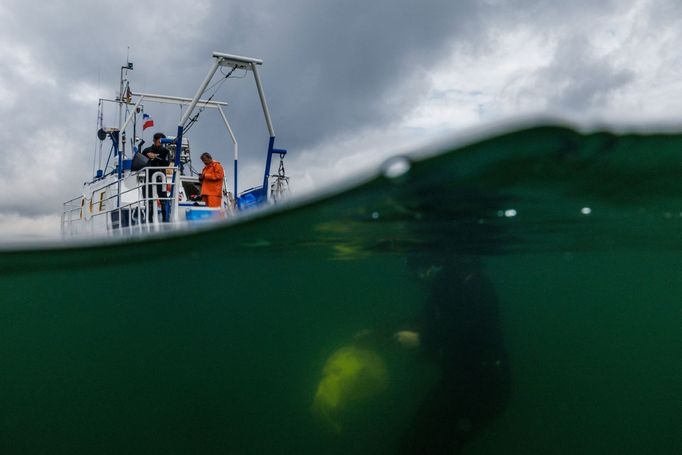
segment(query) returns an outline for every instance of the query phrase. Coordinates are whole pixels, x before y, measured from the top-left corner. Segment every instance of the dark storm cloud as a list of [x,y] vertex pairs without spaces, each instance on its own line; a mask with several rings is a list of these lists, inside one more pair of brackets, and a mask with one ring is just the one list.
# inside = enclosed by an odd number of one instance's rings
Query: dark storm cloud
[[654,8],[654,3],[667,4],[674,4],[675,0],[576,0],[566,1],[544,0],[494,0],[490,2],[490,11],[498,25],[507,28],[516,25],[531,26],[538,32],[547,36],[559,34],[569,36],[580,36],[585,34],[590,30],[604,25],[602,21],[627,14],[634,8],[640,6],[647,10]]
[[[274,114],[289,142],[296,147],[306,147],[347,132],[400,119],[430,87],[427,73],[449,56],[450,50],[459,41],[482,39],[484,32],[481,19],[485,3],[470,1],[423,1],[419,2],[379,0],[370,2],[362,1],[329,2],[309,1],[295,2],[296,7],[279,8],[276,1],[259,1],[233,12],[243,34],[255,29],[268,30],[265,34],[253,35],[244,47],[264,57],[270,70],[268,77],[270,97],[275,108]],[[230,11],[217,8],[214,18],[230,18]],[[222,21],[216,19],[216,30]]]

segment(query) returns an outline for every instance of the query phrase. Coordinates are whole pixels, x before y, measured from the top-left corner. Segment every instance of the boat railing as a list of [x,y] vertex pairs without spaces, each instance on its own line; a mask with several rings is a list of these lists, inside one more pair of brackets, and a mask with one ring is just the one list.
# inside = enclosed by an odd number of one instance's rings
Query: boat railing
[[[178,168],[174,166],[147,167],[124,176],[96,189],[90,197],[83,196],[74,198],[64,203],[61,224],[62,234],[74,234],[78,224],[87,221],[94,233],[95,221],[104,217],[107,231],[125,233],[153,231],[159,230],[163,224],[170,221],[171,206],[176,194],[175,187],[177,182],[180,182]],[[158,206],[166,204],[165,209],[158,213]],[[101,195],[99,200],[94,200],[95,192]],[[136,182],[131,187],[130,182]]]
[[82,220],[82,213],[84,201],[84,196],[79,196],[77,197],[65,202],[63,205],[63,209],[61,217],[61,229],[62,233],[66,233],[65,229],[68,227],[71,227],[73,222]]

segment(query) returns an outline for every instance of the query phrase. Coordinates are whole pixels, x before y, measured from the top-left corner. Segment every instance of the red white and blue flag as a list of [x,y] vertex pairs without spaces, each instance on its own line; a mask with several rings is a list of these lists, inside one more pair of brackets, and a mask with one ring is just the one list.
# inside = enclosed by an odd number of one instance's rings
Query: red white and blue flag
[[143,131],[150,127],[154,126],[154,122],[153,120],[148,114],[144,113],[142,117],[143,123]]

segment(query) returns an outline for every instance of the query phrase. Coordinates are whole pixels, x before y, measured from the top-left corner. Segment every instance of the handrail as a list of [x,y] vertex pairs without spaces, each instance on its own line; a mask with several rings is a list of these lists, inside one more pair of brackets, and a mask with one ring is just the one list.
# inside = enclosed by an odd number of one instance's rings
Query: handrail
[[[103,210],[87,215],[88,209],[84,201],[89,199],[84,195],[74,198],[64,203],[61,221],[62,233],[73,233],[74,225],[78,222],[91,220],[106,215],[107,230],[123,229],[123,211],[135,208],[137,215],[131,210],[128,221],[128,228],[134,223],[138,225],[152,225],[149,215],[150,205],[156,210],[155,205],[156,201],[173,201],[173,196],[159,196],[157,192],[157,185],[165,185],[173,187],[179,179],[165,180],[169,168],[173,173],[178,172],[178,168],[174,166],[157,166],[153,167],[146,167],[138,171],[133,172],[96,189],[93,193],[105,194],[109,191],[110,195],[96,202]],[[132,201],[121,204],[117,207],[108,208],[112,201],[117,201],[131,193],[138,193]],[[118,188],[125,180],[138,182],[134,186],[119,192]],[[108,215],[118,211],[117,225],[114,227],[114,221],[109,219]],[[158,225],[159,216],[155,216],[153,224]],[[81,212],[77,218],[73,215],[76,211]],[[114,191],[110,193],[111,187],[117,187]],[[157,180],[152,180],[155,176]]]

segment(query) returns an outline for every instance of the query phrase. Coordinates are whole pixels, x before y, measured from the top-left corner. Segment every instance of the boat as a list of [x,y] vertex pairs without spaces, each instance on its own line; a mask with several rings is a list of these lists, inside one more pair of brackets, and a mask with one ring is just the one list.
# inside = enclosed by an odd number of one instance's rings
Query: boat
[[[284,159],[288,150],[275,147],[275,134],[259,71],[262,59],[213,51],[211,66],[192,98],[187,97],[134,92],[128,76],[134,65],[129,60],[121,67],[119,93],[115,99],[99,98],[97,130],[98,146],[94,158],[96,171],[83,185],[82,194],[64,203],[61,220],[62,236],[99,235],[124,235],[162,231],[209,221],[237,217],[243,212],[275,203],[287,196],[289,188],[289,180],[284,167]],[[203,99],[207,91],[220,83],[211,84],[219,70],[225,80],[237,71],[253,74],[269,138],[262,184],[239,192],[238,179],[238,142],[225,111],[228,102],[214,99],[216,92]],[[232,180],[228,182],[226,170],[222,188],[220,207],[208,207],[202,199],[199,175],[192,166],[189,130],[198,121],[200,113],[207,109],[216,112],[227,131],[233,152]],[[158,166],[150,162],[142,153],[144,141],[135,134],[153,124],[144,107],[154,103],[180,106],[180,116],[176,135],[162,138],[160,144],[169,150],[170,164]],[[116,127],[104,126],[104,110],[112,105],[118,110]],[[280,161],[277,174],[271,175],[272,157],[279,157]],[[106,143],[110,148],[105,162],[102,150]]]

